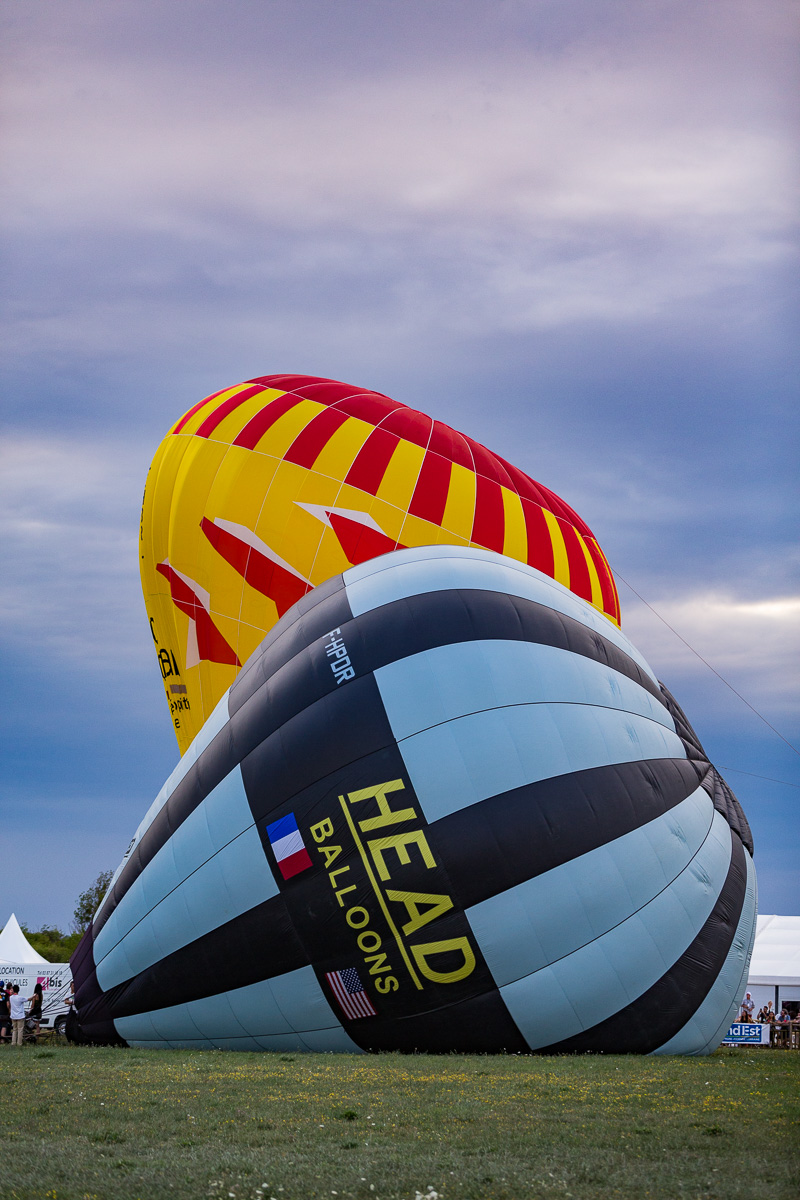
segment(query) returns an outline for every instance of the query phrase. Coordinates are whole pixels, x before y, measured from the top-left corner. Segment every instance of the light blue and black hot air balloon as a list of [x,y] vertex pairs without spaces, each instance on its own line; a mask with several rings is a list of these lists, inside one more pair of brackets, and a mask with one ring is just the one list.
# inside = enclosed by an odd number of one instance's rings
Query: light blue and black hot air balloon
[[707,1053],[716,1048],[732,1017],[746,977],[755,926],[756,889],[750,830],[736,799],[709,762],[681,710],[622,632],[584,601],[539,571],[489,551],[441,546],[393,552],[349,570],[311,591],[280,620],[240,673],[146,815],[73,963],[81,1038],[138,1045],[251,1049]]

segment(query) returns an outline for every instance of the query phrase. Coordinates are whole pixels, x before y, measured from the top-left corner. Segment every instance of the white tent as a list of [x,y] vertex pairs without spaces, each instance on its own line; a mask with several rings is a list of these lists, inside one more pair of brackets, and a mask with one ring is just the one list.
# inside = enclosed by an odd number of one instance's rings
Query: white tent
[[746,989],[751,992],[757,1010],[770,999],[779,1013],[781,1005],[788,1001],[800,1001],[800,916],[759,915],[757,919],[757,929]]
[[47,964],[47,960],[37,953],[25,937],[13,912],[0,933],[0,967],[6,964]]

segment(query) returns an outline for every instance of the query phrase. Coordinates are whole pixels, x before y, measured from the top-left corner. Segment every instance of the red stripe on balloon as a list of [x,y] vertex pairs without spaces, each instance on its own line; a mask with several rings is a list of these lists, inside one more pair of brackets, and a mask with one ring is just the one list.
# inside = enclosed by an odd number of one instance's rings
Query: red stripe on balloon
[[294,391],[299,392],[305,387],[312,384],[324,384],[332,382],[323,377],[316,377],[299,374],[275,374],[262,377],[256,377],[247,381],[248,384],[261,384],[269,388],[286,391]]
[[363,397],[374,397],[383,402],[388,398],[377,393],[347,384],[335,381],[321,381],[296,390],[301,390],[303,396],[321,404],[341,406],[342,402]]
[[230,390],[225,388],[201,400],[188,410],[178,422],[172,432],[175,434],[179,433],[190,419],[201,409],[206,405],[209,404],[225,391]]
[[295,439],[284,456],[286,460],[311,470],[319,454],[331,437],[342,424],[348,420],[347,415],[337,408],[327,408],[313,418]]
[[425,456],[408,511],[410,515],[437,524],[441,523],[445,510],[450,483],[452,463],[438,454],[428,452]]
[[611,570],[603,553],[595,539],[586,535],[584,539],[596,568],[600,583],[604,611],[618,622],[620,621],[620,607],[618,594]]
[[432,452],[436,453],[469,470],[473,470],[473,461],[471,453],[463,435],[454,430],[442,422],[434,421],[428,448]]
[[232,445],[248,449],[254,449],[262,437],[277,420],[300,402],[300,397],[292,393],[288,392],[266,405],[246,424],[234,441]]
[[400,438],[394,434],[389,433],[379,426],[370,434],[358,453],[346,476],[345,483],[365,491],[372,495],[376,495],[390,461],[397,447]]
[[591,530],[572,508],[555,493],[542,485],[538,485],[545,498],[544,506],[556,516],[568,522],[581,532],[585,536],[593,536]]
[[550,532],[541,506],[526,498],[521,496],[521,501],[526,528],[527,538],[527,563],[553,578],[555,569],[553,548]]
[[479,473],[476,477],[476,499],[474,519],[471,537],[471,541],[488,549],[502,553],[504,545],[505,527],[505,512],[500,484]]
[[476,473],[505,486],[511,490],[515,490],[508,473],[497,458],[483,446],[465,435],[466,440],[472,453]]
[[[333,404],[344,398],[365,395],[375,396],[384,400],[391,399],[383,394],[346,383],[326,378],[296,374],[276,374],[248,379],[247,384],[261,384],[267,387],[293,392],[302,398],[308,398],[325,405]],[[403,406],[398,401],[391,401],[392,404]]]
[[352,396],[336,403],[336,407],[341,409],[351,416],[376,426],[384,421],[388,414],[393,413],[398,410],[402,410],[406,407],[400,403],[373,393]]
[[404,439],[427,450],[433,425],[432,419],[419,411],[403,406],[400,410],[396,410],[382,422],[382,426],[388,431],[397,434]]
[[265,389],[260,385],[253,385],[230,397],[217,408],[201,423],[196,432],[196,436],[207,438],[227,416],[238,408],[253,396],[259,394]]
[[201,522],[201,529],[209,541],[221,556],[253,588],[275,603],[280,617],[284,614],[293,604],[311,589],[311,585],[269,558],[230,532],[204,517]]
[[564,540],[569,565],[570,577],[569,587],[571,591],[591,603],[592,597],[591,578],[587,562],[577,533],[573,525],[567,520],[561,517],[557,518]]
[[505,460],[497,456],[511,479],[513,487],[522,498],[532,501],[537,505],[549,508],[549,502],[541,486],[524,472]]
[[195,623],[198,651],[199,659],[226,665],[241,666],[238,657],[214,623],[208,611],[199,598],[168,563],[158,563],[155,569],[168,580],[172,600],[176,607]]
[[406,547],[382,532],[371,528],[335,512],[329,512],[329,518],[333,530],[349,562],[354,566],[383,554]]

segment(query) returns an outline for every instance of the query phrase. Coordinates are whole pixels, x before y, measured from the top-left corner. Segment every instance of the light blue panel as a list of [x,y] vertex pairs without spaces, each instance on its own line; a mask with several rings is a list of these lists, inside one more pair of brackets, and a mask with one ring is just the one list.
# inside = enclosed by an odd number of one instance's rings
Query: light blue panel
[[181,1040],[188,1039],[193,1040],[204,1036],[204,1031],[198,1028],[191,1018],[187,1005],[178,1005],[152,1011],[148,1014],[156,1035],[166,1041]]
[[98,934],[94,943],[94,954],[96,960],[119,942],[124,933],[119,931],[115,908],[111,913],[105,924]]
[[[272,1035],[284,1035],[294,1032],[294,1026],[286,1017],[277,1003],[272,986],[275,982],[273,978],[245,987],[232,990],[227,994],[231,1010],[240,1025],[248,1034],[257,1036]],[[194,1003],[203,1004],[202,1000]]]
[[115,1019],[114,1025],[119,1035],[131,1045],[145,1044],[164,1045],[156,1033],[148,1013],[144,1013]]
[[[182,882],[243,831],[252,827],[252,817],[238,765],[188,817],[137,878],[99,933],[94,945],[95,961],[101,961],[120,940]],[[261,852],[261,868],[256,874],[264,900],[278,892],[277,886]],[[240,882],[243,878],[243,871],[255,867],[256,858],[249,843],[243,848],[248,858],[232,874]],[[232,906],[242,912],[240,898]],[[182,908],[181,925],[187,917]],[[252,900],[248,908],[258,901]]]
[[150,920],[136,926],[101,960],[96,964],[97,976],[101,987],[104,991],[122,981],[133,978],[140,971],[163,957],[156,929]]
[[211,1044],[220,1047],[258,1049],[294,1049],[361,1053],[360,1049],[345,1032],[327,1001],[310,965],[271,979],[197,1000],[114,1021],[118,1032],[129,1042],[151,1042],[177,1044]]
[[146,1043],[137,1043],[138,1048],[169,1049],[209,1050],[218,1048],[207,1039],[193,1038],[195,1039],[188,1038],[184,1039],[173,1039],[150,1045]]
[[700,788],[670,811],[626,835],[467,909],[467,917],[496,984],[501,987],[539,970],[600,937],[649,902],[685,869],[707,838],[715,812],[707,792]]
[[424,729],[465,714],[505,706],[547,702],[585,704],[635,713],[653,720],[674,732],[674,723],[664,705],[641,686],[607,666],[570,651],[544,645],[516,641],[488,640],[440,646],[394,662],[374,671],[393,732],[398,741]]
[[329,1028],[340,1028],[340,1022],[333,1013],[311,965],[293,971],[276,977],[270,981],[276,1002],[291,1027],[305,1036],[306,1032]]
[[[228,993],[221,992],[217,994],[174,1007],[186,1014],[186,1030],[184,1036],[191,1036],[190,1029],[196,1029],[198,1035],[217,1042],[219,1038],[251,1036],[255,1032],[261,1032],[246,1028],[236,1015]],[[158,1014],[152,1014],[155,1025]],[[249,989],[234,989],[240,991]]]
[[499,989],[512,1017],[532,1050],[563,1040],[594,1026],[632,1002],[650,988],[680,958],[708,918],[725,881],[731,858],[731,832],[724,818],[716,811],[707,839],[682,873],[666,888],[640,910],[597,939],[542,969]]
[[232,1038],[217,1038],[209,1039],[211,1046],[216,1049],[238,1052],[259,1052],[263,1051],[263,1047],[258,1039],[248,1037]]
[[431,728],[402,741],[399,748],[428,823],[487,798],[534,781],[601,766],[657,758],[685,758],[685,748],[677,735],[645,717],[584,705],[532,704],[469,715]]
[[168,955],[277,894],[277,885],[266,861],[260,839],[253,825],[198,869],[164,898],[108,953],[97,964],[97,974],[101,987],[105,990],[146,969]]
[[342,1027],[337,1028],[323,1029],[304,1032],[302,1036],[307,1049],[312,1052],[329,1053],[348,1053],[363,1054],[364,1052],[349,1036]]
[[[93,950],[95,961],[98,967],[107,953],[115,947],[119,947],[115,972],[115,978],[128,979],[134,972],[127,961],[127,951],[120,945],[128,929],[128,923],[124,915],[120,916],[119,909],[115,908],[95,940]],[[141,876],[134,880],[124,899],[130,906],[131,911],[146,911]],[[152,943],[152,933],[148,937]],[[120,974],[124,970],[129,972],[125,974]]]
[[[106,894],[107,896],[134,848],[179,784],[206,748],[222,729],[229,719],[228,704],[229,688],[223,695],[213,711],[181,758],[148,810],[112,879]],[[105,896],[97,911],[101,912],[105,900]]]
[[652,671],[641,655],[614,623],[562,585],[536,569],[490,551],[444,545],[398,551],[348,569],[343,575],[349,603],[354,616],[406,597],[435,591],[464,588],[499,592],[522,597],[547,606],[598,632],[629,655],[655,681]]
[[718,976],[707,995],[687,1024],[667,1042],[656,1050],[654,1054],[699,1055],[708,1054],[716,1049],[736,1016],[740,998],[745,987],[756,929],[757,901],[756,873],[750,854],[745,850],[747,873],[746,891],[742,911],[728,955]]
[[[147,1050],[160,1050],[172,1048],[169,1044],[162,1041],[153,1041],[137,1039],[129,1040],[129,1045],[133,1048]],[[198,1049],[202,1047],[190,1045],[186,1047],[180,1046],[174,1048],[183,1048]],[[204,1043],[202,1049],[211,1048],[208,1043]]]
[[[185,876],[185,872],[180,872],[175,860],[175,848],[173,839],[178,836],[190,839],[196,843],[200,823],[196,820],[190,824],[190,818],[169,839],[159,850],[138,877],[137,882],[139,886],[134,897],[124,896],[117,908],[119,927],[123,928],[127,922],[130,928],[139,921],[179,884]],[[206,845],[206,859],[211,857],[213,851]],[[198,810],[191,815],[196,817]]]
[[[185,820],[147,866],[140,876],[146,908],[150,909],[157,904],[183,880],[211,858],[224,845],[252,825],[252,817],[241,776],[241,770],[237,765]],[[126,920],[140,920],[144,912],[128,913],[125,896],[116,911],[124,910]],[[212,835],[212,829],[219,836],[217,841]]]
[[258,1037],[256,1040],[262,1050],[277,1052],[306,1052],[310,1049],[304,1037],[296,1033]]

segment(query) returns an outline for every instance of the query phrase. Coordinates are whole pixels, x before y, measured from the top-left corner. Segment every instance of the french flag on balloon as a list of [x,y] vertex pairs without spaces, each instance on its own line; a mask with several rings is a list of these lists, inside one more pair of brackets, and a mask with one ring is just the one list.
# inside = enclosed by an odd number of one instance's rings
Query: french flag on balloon
[[267,835],[284,881],[312,866],[312,861],[303,840],[293,812],[266,826]]

